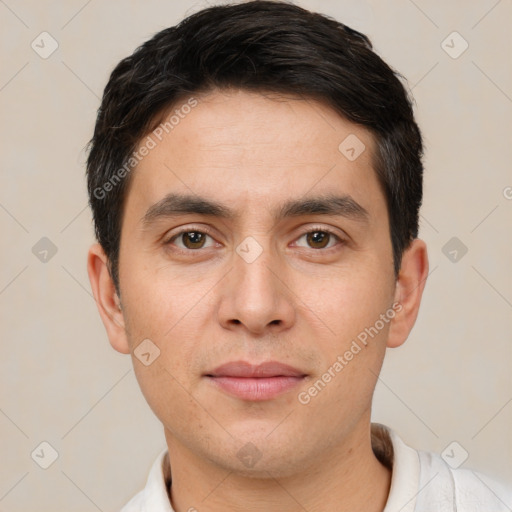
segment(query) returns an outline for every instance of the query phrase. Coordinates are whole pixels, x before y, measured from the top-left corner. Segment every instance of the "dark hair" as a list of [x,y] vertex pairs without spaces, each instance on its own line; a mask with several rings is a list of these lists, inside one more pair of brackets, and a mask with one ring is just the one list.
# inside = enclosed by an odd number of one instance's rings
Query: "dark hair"
[[374,159],[375,170],[387,201],[395,274],[399,271],[403,252],[418,233],[418,218],[422,197],[422,137],[414,119],[411,101],[397,74],[373,51],[371,43],[366,36],[330,18],[284,2],[260,0],[237,4],[209,7],[158,33],[118,64],[109,78],[98,113],[93,137],[89,143],[87,170],[88,189],[97,238],[108,258],[110,274],[119,295],[118,261],[123,208],[131,180],[130,168],[135,162],[132,154],[143,138],[154,128],[156,119],[184,98],[218,89],[238,89],[298,96],[323,102],[349,121],[365,126],[375,137],[377,149]]

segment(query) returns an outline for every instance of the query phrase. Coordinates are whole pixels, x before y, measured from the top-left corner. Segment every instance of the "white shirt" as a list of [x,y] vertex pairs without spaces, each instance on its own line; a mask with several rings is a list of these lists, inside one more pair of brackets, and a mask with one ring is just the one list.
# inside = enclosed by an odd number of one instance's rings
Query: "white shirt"
[[[440,456],[434,453],[418,451],[406,445],[394,431],[380,424],[372,424],[372,444],[376,437],[379,448],[373,447],[382,453],[381,460],[392,467],[391,487],[386,505],[383,512],[512,512],[512,488],[469,469],[454,469]],[[168,456],[167,449],[161,452],[153,464],[144,489],[137,494],[122,508],[121,512],[175,512],[168,497],[167,486],[170,481]]]

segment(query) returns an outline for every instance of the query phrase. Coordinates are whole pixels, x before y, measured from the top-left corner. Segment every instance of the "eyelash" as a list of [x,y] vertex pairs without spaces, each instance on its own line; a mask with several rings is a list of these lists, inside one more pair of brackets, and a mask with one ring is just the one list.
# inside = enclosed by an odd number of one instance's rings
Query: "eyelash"
[[[309,234],[317,232],[327,233],[330,237],[334,237],[339,243],[335,246],[317,249],[313,248],[308,248],[312,251],[317,252],[330,252],[333,250],[337,250],[339,245],[345,245],[346,241],[333,231],[327,228],[319,226],[315,226],[310,229],[299,236],[296,241]],[[173,245],[172,242],[177,239],[183,234],[192,232],[197,233],[209,235],[212,239],[214,238],[211,230],[206,227],[201,227],[201,229],[197,229],[193,226],[188,226],[175,233],[168,239],[164,243],[165,246]],[[195,252],[200,253],[203,248],[195,249],[184,249],[177,247],[172,248],[178,252],[189,254]]]

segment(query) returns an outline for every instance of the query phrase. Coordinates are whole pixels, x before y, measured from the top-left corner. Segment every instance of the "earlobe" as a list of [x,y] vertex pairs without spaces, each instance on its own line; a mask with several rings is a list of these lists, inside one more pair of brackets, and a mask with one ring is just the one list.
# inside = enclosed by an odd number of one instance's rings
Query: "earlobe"
[[398,347],[405,342],[415,323],[418,313],[424,288],[428,274],[428,257],[426,245],[424,241],[416,238],[403,253],[400,271],[397,279],[395,293],[395,302],[399,304],[397,308],[397,312],[391,323],[388,335],[387,347],[392,348]]
[[104,325],[111,344],[114,349],[120,353],[129,354],[130,351],[121,304],[117,295],[116,290],[108,269],[108,260],[103,249],[100,244],[96,243],[91,246],[88,253],[87,267],[90,283],[100,316]]

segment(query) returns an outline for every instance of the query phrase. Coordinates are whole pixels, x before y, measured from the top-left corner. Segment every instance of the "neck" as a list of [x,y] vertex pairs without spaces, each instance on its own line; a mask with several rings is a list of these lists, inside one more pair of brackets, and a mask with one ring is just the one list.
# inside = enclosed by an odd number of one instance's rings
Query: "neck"
[[229,468],[220,466],[193,454],[181,444],[166,430],[165,434],[169,450],[172,479],[170,498],[175,512],[199,511],[204,512],[223,512],[227,510],[235,512],[247,512],[258,511],[275,512],[285,510],[292,512],[363,512],[382,512],[388,498],[392,472],[380,462],[374,454],[369,421],[366,428],[354,431],[341,447],[331,447],[328,453],[322,454],[314,463],[304,467],[302,471],[286,477],[276,477],[268,472],[266,477],[256,478],[238,474]]

